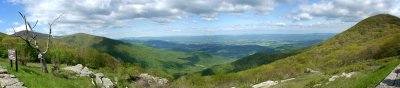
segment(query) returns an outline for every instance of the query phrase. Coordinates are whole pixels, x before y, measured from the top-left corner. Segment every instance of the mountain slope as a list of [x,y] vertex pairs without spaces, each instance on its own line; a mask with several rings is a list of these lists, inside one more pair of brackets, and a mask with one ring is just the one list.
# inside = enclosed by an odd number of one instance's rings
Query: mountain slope
[[[220,86],[224,87],[241,86],[248,86],[268,80],[272,80],[285,79],[304,75],[305,68],[309,68],[317,70],[326,74],[334,74],[342,72],[358,71],[367,68],[369,65],[354,65],[358,63],[365,63],[371,60],[375,60],[388,57],[396,56],[400,54],[400,18],[386,14],[378,14],[380,15],[372,16],[363,20],[354,26],[330,39],[308,49],[299,54],[275,61],[269,64],[236,73],[203,77],[195,74],[187,77],[183,77],[176,82],[180,86],[199,86],[202,84],[207,84],[210,86]],[[196,84],[186,83],[187,82],[197,82]]]
[[[157,49],[141,45],[132,44],[128,44],[120,41],[107,38],[103,37],[90,35],[81,33],[67,36],[65,36],[59,39],[60,41],[65,42],[74,46],[83,48],[88,47],[93,48],[100,51],[108,54],[123,61],[140,65],[142,68],[158,70],[164,71],[170,74],[179,74],[191,72],[201,70],[205,67],[208,67],[213,65],[218,64],[224,63],[232,61],[231,59],[217,56],[211,56],[200,54],[198,54],[202,52],[194,53],[187,53],[167,50]],[[191,60],[195,58],[195,61]],[[207,61],[213,61],[211,63]]]
[[[37,35],[37,38],[47,38],[48,36],[48,34],[47,34],[36,32],[29,31],[29,34],[32,34]],[[14,35],[21,36],[25,36],[27,33],[25,30],[24,31],[20,31],[13,34],[11,35],[16,36]]]
[[293,49],[293,50],[280,51],[276,52],[258,52],[256,53],[242,58],[230,63],[218,65],[212,67],[201,71],[201,75],[203,76],[220,74],[224,74],[237,72],[249,69],[266,64],[268,64],[277,60],[291,56],[299,53],[301,51],[297,49]]

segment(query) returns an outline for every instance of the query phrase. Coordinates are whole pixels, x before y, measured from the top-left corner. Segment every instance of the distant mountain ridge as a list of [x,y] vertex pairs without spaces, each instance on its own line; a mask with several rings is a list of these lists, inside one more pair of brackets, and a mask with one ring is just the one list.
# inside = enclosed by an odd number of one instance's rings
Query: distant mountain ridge
[[[180,85],[178,84],[185,84],[185,82],[194,82],[191,80],[198,80],[203,79],[202,83],[197,84],[209,84],[205,87],[218,86],[227,87],[238,86],[242,86],[246,85],[249,86],[269,80],[279,80],[292,78],[305,75],[306,68],[310,68],[324,73],[325,74],[333,74],[352,71],[359,71],[368,68],[371,64],[363,64],[372,61],[398,56],[400,55],[400,18],[387,14],[380,14],[366,18],[347,30],[323,42],[305,50],[298,54],[272,62],[272,63],[260,66],[235,73],[202,77],[193,79],[187,79],[197,75],[192,75],[188,77],[184,77],[179,81],[175,83],[180,86],[186,86],[190,87],[190,85]],[[311,80],[311,83],[303,86],[313,86],[316,82]],[[375,62],[376,64],[385,62]],[[197,87],[201,85],[193,85]],[[377,83],[379,83],[379,79]]]
[[211,55],[215,55],[227,57],[232,58],[240,58],[246,56],[247,56],[256,52],[273,52],[277,51],[272,48],[265,47],[256,45],[232,45],[212,44],[182,44],[171,42],[164,41],[160,40],[154,40],[144,41],[136,40],[138,41],[133,40],[129,40],[125,42],[134,43],[143,44],[148,46],[156,48],[172,50],[176,51],[189,52],[197,52],[197,51],[206,53]]
[[186,52],[194,52],[198,51],[206,53],[212,55],[217,55],[232,58],[241,58],[253,54],[257,52],[270,52],[270,53],[282,50],[307,47],[311,45],[322,41],[334,35],[332,34],[268,34],[264,35],[235,35],[237,36],[229,35],[225,35],[203,36],[184,36],[162,37],[154,37],[134,38],[130,38],[120,39],[123,41],[129,43],[137,44],[141,44],[155,48],[165,49]]
[[234,45],[258,45],[263,46],[270,47],[277,43],[279,44],[279,41],[299,41],[320,40],[325,40],[332,37],[335,34],[327,33],[317,33],[313,34],[263,34],[243,35],[219,35],[199,36],[179,36],[159,37],[139,37],[123,38],[119,40],[140,40],[144,41],[155,40],[159,40],[183,44],[213,44]]
[[323,40],[329,38],[334,35],[336,34],[334,33],[310,33],[308,34],[254,34],[236,35],[206,35],[200,36],[202,35],[196,36],[174,36],[156,37],[134,37],[122,38],[121,40],[129,39],[146,40],[171,40],[169,41],[186,40],[190,39],[194,40],[205,39],[212,41],[213,40],[221,40],[228,39],[226,40],[245,39],[255,39],[260,40],[258,39],[275,40],[316,40],[318,39]]
[[26,36],[28,32],[30,33],[29,34],[37,35],[38,38],[44,38],[48,37],[48,34],[41,33],[39,32],[30,31],[26,32],[28,31],[23,30],[25,31],[20,31],[13,34],[11,35],[16,36],[14,35],[21,36]]

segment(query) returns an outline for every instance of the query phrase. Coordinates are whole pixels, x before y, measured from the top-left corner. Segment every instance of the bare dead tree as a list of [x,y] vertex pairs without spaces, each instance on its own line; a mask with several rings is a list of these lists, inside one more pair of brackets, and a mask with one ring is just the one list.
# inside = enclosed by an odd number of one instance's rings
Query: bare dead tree
[[[47,43],[44,49],[39,48],[38,40],[38,36],[34,31],[33,29],[35,28],[38,22],[38,19],[33,26],[27,21],[26,16],[19,12],[20,16],[23,18],[25,26],[25,35],[21,35],[13,34],[16,36],[22,39],[29,47],[34,49],[34,51],[38,53],[38,55],[37,60],[38,58],[41,64],[41,68],[42,72],[48,73],[47,67],[46,65],[45,56],[47,53],[49,49],[49,44],[51,40],[52,34],[51,36],[52,31],[52,27],[55,22],[62,16],[60,15],[50,23],[48,23],[49,28],[49,32],[47,40]],[[14,28],[13,26],[14,33],[17,33]]]

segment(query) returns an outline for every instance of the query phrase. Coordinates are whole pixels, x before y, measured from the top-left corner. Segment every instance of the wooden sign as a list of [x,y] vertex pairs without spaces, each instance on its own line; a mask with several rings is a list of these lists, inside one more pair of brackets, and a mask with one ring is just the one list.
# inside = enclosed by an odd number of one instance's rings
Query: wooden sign
[[8,56],[9,60],[15,61],[16,59],[16,53],[15,49],[9,49],[8,52]]
[[18,64],[17,53],[15,49],[9,49],[8,52],[8,59],[9,57],[11,67],[13,67],[12,63],[13,64],[12,62],[15,61],[16,72],[18,72]]

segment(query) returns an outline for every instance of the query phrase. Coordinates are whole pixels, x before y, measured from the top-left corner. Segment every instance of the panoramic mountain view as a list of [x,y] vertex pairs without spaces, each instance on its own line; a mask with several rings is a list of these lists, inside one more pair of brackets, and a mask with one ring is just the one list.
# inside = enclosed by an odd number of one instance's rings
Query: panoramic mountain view
[[2,0],[0,4],[0,82],[1,88],[400,88],[400,34],[400,0]]

